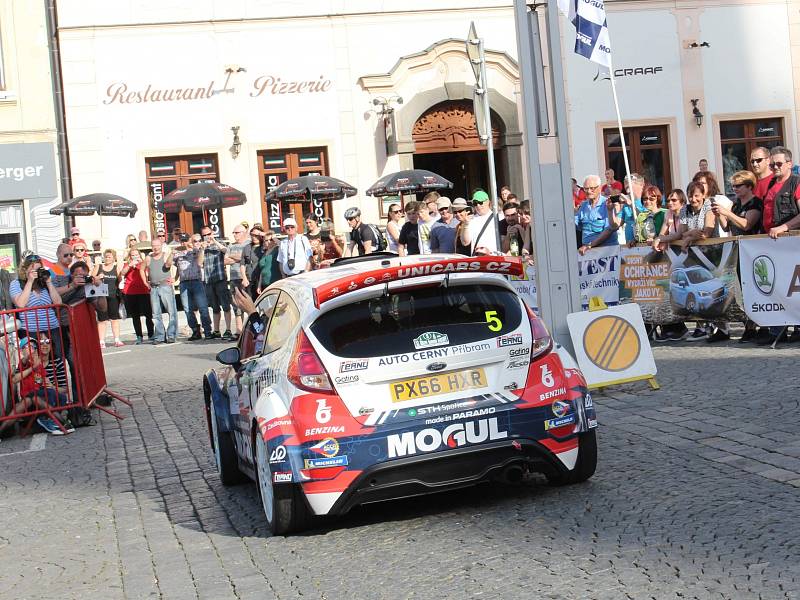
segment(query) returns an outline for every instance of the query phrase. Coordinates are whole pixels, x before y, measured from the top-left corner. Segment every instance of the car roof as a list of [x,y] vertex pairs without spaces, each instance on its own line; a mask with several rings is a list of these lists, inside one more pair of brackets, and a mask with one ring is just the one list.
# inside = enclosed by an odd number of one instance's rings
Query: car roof
[[[470,260],[467,256],[456,254],[440,254],[399,256],[387,254],[376,256],[375,260],[364,260],[344,261],[340,264],[282,279],[270,285],[269,290],[280,289],[290,294],[303,314],[321,312],[315,305],[316,301],[314,291],[324,285],[344,278],[355,277],[362,274],[402,266],[411,266],[450,260]],[[478,273],[453,273],[452,277],[458,279],[479,277],[487,282],[491,280],[508,284],[503,276],[491,273],[480,272]],[[421,278],[445,277],[442,275],[422,275]],[[496,260],[507,260],[513,257],[497,256]],[[352,293],[354,299],[364,295]],[[342,298],[350,295],[343,293]]]

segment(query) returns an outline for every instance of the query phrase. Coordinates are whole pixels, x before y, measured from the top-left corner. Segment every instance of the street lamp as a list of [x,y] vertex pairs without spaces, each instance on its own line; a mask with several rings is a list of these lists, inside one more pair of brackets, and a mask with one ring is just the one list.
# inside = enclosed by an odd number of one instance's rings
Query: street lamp
[[700,99],[691,99],[690,101],[692,105],[692,113],[694,117],[696,125],[698,126],[698,128],[702,126],[704,116],[699,109],[697,105]]

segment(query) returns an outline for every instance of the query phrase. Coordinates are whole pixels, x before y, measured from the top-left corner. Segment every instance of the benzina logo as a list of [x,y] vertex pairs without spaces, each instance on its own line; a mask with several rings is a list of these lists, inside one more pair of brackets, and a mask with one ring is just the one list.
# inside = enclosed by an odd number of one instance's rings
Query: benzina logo
[[419,452],[431,452],[440,448],[443,444],[450,448],[456,448],[471,444],[477,444],[488,441],[508,438],[508,431],[500,431],[497,418],[451,424],[441,431],[432,428],[424,429],[416,433],[412,432],[406,432],[400,435],[394,434],[387,437],[389,459],[417,454]]

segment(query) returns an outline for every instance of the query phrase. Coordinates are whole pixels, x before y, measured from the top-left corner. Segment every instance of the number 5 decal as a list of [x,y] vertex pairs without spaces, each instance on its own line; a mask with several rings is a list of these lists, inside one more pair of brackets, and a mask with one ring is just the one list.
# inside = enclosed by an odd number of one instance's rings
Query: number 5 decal
[[497,311],[492,310],[490,311],[485,311],[485,315],[486,321],[488,325],[489,330],[493,332],[497,332],[501,330],[503,326],[501,320],[497,316]]
[[547,387],[554,387],[554,380],[552,372],[550,370],[549,365],[545,364],[541,366],[541,377],[543,385]]
[[315,416],[317,422],[322,424],[330,421],[331,417],[331,407],[327,406],[326,399],[318,399],[317,402],[317,408]]

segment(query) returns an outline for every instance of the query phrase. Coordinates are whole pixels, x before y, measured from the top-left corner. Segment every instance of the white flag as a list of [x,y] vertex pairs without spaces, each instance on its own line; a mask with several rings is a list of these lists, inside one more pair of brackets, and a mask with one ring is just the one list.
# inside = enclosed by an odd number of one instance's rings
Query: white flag
[[559,9],[564,13],[576,28],[576,39],[574,51],[592,61],[611,69],[611,54],[610,41],[603,0],[558,0]]

